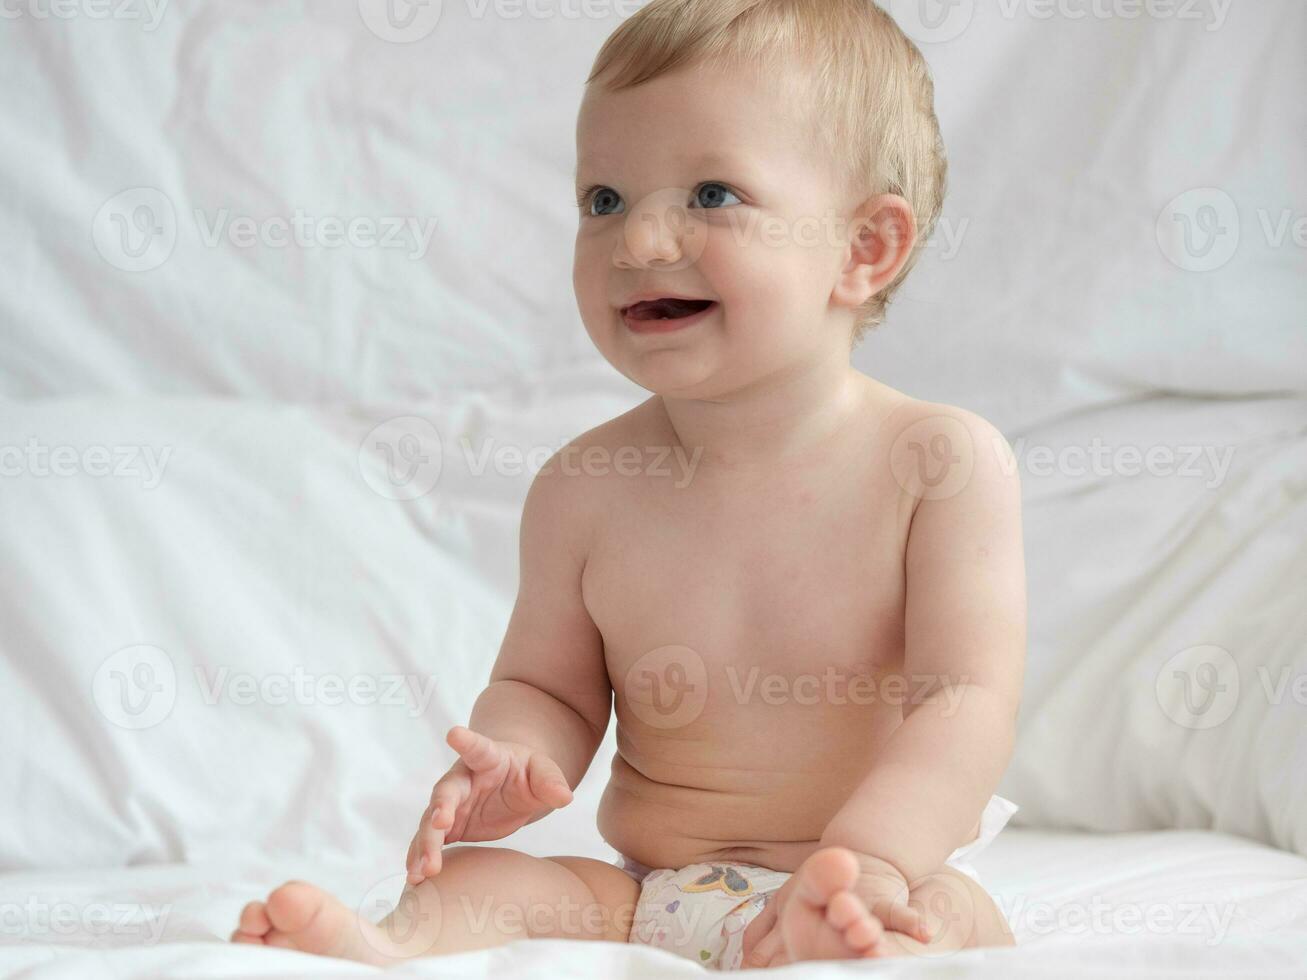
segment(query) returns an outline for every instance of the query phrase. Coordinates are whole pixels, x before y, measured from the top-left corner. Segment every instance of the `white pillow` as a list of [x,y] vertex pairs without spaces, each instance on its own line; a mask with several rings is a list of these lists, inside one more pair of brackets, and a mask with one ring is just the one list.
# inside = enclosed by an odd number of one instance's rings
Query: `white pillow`
[[1234,401],[1147,399],[1076,417],[1011,439],[1023,481],[1030,604],[1029,670],[1016,754],[1001,791],[1021,806],[1017,823],[1108,831],[1176,827],[1224,830],[1307,854],[1307,644],[1307,399]]
[[[435,780],[454,759],[442,738],[450,725],[465,722],[499,648],[516,588],[518,522],[533,471],[569,437],[628,406],[598,395],[587,403],[561,401],[547,415],[477,399],[348,412],[223,401],[54,402],[11,405],[0,419],[5,512],[0,541],[11,586],[0,591],[0,802],[0,869],[78,867],[225,857],[274,849],[351,858],[375,852],[401,858]],[[551,838],[572,847],[597,848],[591,791],[566,819],[551,821]]]

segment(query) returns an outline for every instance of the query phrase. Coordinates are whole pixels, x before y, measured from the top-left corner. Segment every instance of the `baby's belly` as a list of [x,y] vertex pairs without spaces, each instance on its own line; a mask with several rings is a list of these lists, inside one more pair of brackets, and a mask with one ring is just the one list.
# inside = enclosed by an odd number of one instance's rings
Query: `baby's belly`
[[792,872],[816,849],[825,827],[867,774],[878,748],[901,721],[899,709],[882,704],[870,709],[820,712],[824,717],[773,717],[717,719],[701,728],[693,725],[669,735],[629,718],[625,726],[619,709],[618,751],[613,761],[610,781],[600,804],[598,826],[603,838],[620,853],[653,868],[679,868],[694,863],[731,860]]

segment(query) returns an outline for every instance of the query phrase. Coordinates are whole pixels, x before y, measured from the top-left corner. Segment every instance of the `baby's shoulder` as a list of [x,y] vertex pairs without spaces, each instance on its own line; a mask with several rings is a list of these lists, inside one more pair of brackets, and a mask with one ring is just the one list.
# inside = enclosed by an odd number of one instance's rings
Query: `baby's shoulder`
[[876,441],[877,452],[887,463],[897,482],[914,497],[932,499],[952,496],[954,484],[965,485],[976,479],[1003,479],[1005,474],[1016,478],[1012,449],[998,427],[976,412],[955,405],[916,398],[881,385],[882,391]]
[[615,474],[621,475],[629,469],[633,461],[656,450],[656,443],[669,441],[665,433],[659,431],[653,414],[650,410],[650,401],[646,401],[623,413],[584,431],[567,442],[549,459],[544,469],[571,475],[589,477],[586,483],[604,482],[602,478]]
[[551,510],[576,509],[594,501],[598,495],[611,492],[612,477],[637,474],[648,467],[651,456],[658,455],[657,441],[667,442],[666,438],[658,435],[646,402],[579,434],[562,445],[541,467],[535,476],[531,491],[532,496],[552,501]]
[[882,400],[886,407],[882,414],[884,422],[881,428],[890,435],[891,442],[906,433],[927,436],[939,433],[965,432],[969,438],[987,442],[996,438],[1005,442],[999,428],[976,412],[954,405],[920,399],[888,388]]

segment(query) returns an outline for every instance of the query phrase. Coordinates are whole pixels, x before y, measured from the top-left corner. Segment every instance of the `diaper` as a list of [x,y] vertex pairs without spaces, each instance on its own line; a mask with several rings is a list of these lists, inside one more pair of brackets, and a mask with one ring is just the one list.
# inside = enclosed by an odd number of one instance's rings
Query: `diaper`
[[[742,964],[744,931],[791,874],[749,864],[701,863],[678,869],[652,869],[621,855],[614,862],[642,886],[628,941],[661,948],[693,960],[710,969],[735,970]],[[991,843],[1019,807],[998,795],[992,797],[981,816],[979,832],[973,841],[955,850],[945,864],[979,881],[971,860]]]

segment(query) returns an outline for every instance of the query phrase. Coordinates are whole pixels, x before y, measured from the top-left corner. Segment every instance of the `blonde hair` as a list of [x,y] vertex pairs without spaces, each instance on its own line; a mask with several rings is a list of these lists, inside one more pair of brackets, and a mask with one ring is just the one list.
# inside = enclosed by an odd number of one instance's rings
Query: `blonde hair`
[[851,189],[866,197],[889,192],[908,201],[916,219],[917,239],[910,257],[892,282],[857,311],[852,343],[883,321],[886,305],[914,265],[939,216],[946,187],[947,163],[933,103],[933,83],[923,56],[888,14],[871,0],[652,0],[610,34],[597,55],[586,85],[612,72],[602,83],[612,91],[632,87],[671,71],[706,61],[771,70],[797,64],[807,69],[815,97],[817,131]]

